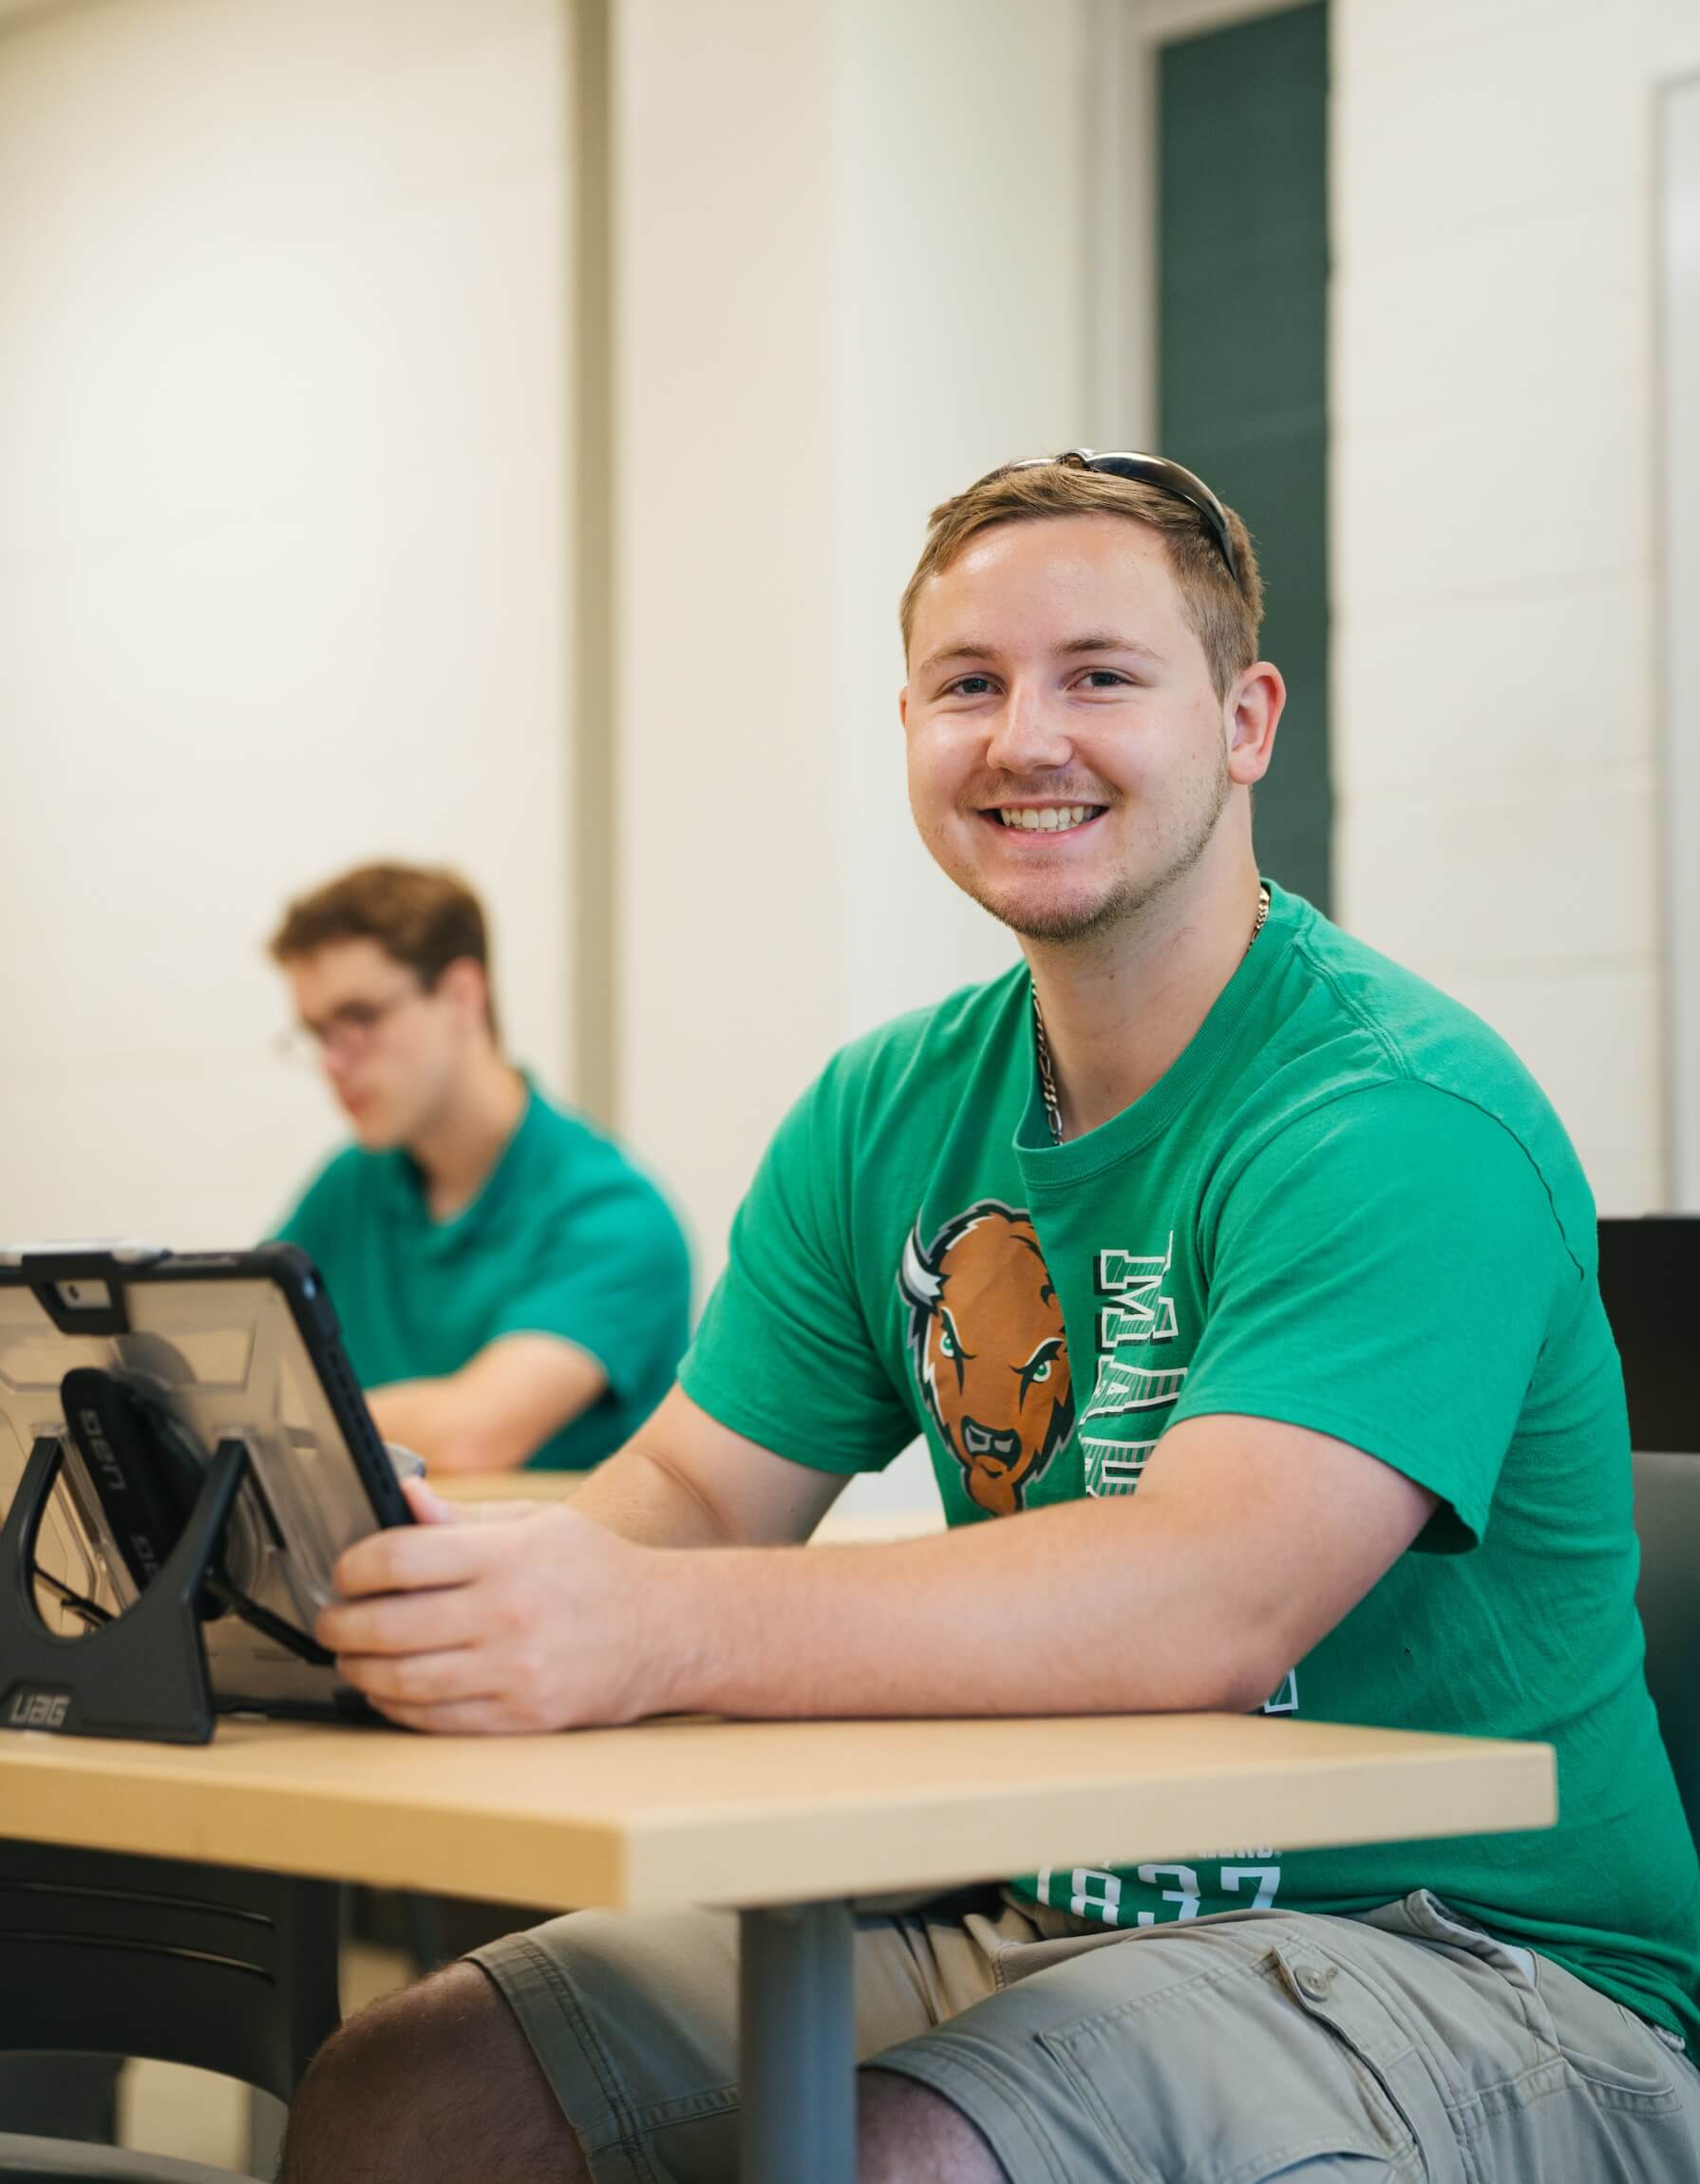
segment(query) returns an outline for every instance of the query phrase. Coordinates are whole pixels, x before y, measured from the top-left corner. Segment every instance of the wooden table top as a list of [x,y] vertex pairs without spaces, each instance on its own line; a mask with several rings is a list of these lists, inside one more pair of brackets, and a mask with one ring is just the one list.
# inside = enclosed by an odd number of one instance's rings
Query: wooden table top
[[[520,1500],[557,1501],[570,1499],[588,1475],[576,1472],[521,1471],[431,1476],[427,1483],[445,1499],[462,1502]],[[935,1506],[910,1511],[852,1514],[829,1513],[813,1535],[813,1540],[829,1544],[866,1543],[925,1535],[944,1529],[943,1512]]]
[[689,1719],[549,1737],[449,1740],[386,1729],[231,1720],[200,1749],[13,1732],[0,1735],[0,1826],[8,1835],[92,1848],[179,1856],[538,1905],[657,1910],[700,1903],[751,1906],[965,1883],[1065,1864],[1135,1864],[1241,1842],[1303,1847],[1545,1826],[1557,1815],[1553,1755],[1547,1746],[1401,1733],[1256,1716],[1173,1715],[1067,1719],[748,1723]]
[[584,1472],[507,1470],[482,1473],[427,1474],[426,1482],[438,1495],[454,1501],[525,1499],[551,1500],[570,1498],[589,1475]]

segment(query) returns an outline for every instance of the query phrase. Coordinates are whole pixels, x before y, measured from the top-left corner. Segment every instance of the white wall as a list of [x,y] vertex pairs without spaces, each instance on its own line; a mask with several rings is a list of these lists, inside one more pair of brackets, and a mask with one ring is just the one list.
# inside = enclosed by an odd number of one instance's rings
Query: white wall
[[784,0],[731,0],[702,9],[669,0],[624,0],[615,16],[615,235],[618,561],[619,1081],[623,1128],[676,1186],[708,1273],[718,1264],[730,1214],[778,1116],[836,1042],[839,1025],[832,753],[839,669],[835,619],[831,197],[833,171],[829,13]]
[[1656,615],[1655,85],[1700,66],[1700,9],[1688,0],[1333,0],[1332,328],[1334,691],[1338,893],[1343,921],[1473,1005],[1513,1041],[1565,1116],[1606,1212],[1656,1207],[1666,1192]]
[[708,1275],[721,1263],[727,1225],[777,1120],[836,1045],[859,1030],[1010,962],[1012,944],[938,875],[915,840],[905,800],[896,694],[903,675],[895,610],[935,502],[1009,455],[1063,446],[1081,436],[1084,367],[1080,12],[1070,0],[625,0],[618,18],[619,407],[622,1121],[680,1188]]
[[128,0],[31,15],[0,28],[0,923],[9,942],[0,1031],[0,1234],[142,1232],[181,1246],[243,1239],[270,1220],[337,1127],[318,1085],[273,1058],[283,997],[260,951],[285,895],[367,855],[452,859],[485,892],[494,913],[501,997],[517,1048],[557,1083],[565,1077],[571,951],[565,882],[570,56],[558,0]]
[[[706,1279],[719,1270],[728,1221],[780,1115],[839,1044],[865,1027],[1007,965],[1013,944],[937,874],[913,837],[895,699],[903,672],[895,612],[934,503],[1008,456],[1068,445],[1084,436],[1086,311],[1083,276],[1082,11],[1068,0],[627,0],[619,11],[617,234],[619,425],[622,1122],[679,1187]],[[934,1492],[918,1448],[883,1477],[856,1482],[850,1507],[924,1504]]]
[[842,269],[835,299],[840,660],[834,802],[841,891],[839,954],[842,1034],[849,1036],[1006,968],[1016,952],[1009,935],[944,878],[919,842],[907,804],[897,696],[904,672],[896,612],[935,505],[1007,458],[1053,451],[1086,440],[1093,309],[1110,288],[1089,291],[1085,263],[1091,145],[1084,129],[1088,21],[1081,7],[1011,0],[851,0],[839,10],[837,233]]

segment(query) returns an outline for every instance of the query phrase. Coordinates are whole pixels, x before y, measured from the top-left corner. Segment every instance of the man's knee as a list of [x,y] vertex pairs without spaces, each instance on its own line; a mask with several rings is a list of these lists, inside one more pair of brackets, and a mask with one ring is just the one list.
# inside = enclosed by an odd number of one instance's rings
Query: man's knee
[[573,2184],[586,2175],[574,2137],[514,2016],[482,1971],[461,1962],[368,2007],[334,2034],[316,2057],[292,2104],[279,2184],[427,2184],[477,2175],[487,2184],[548,2175]]
[[859,2184],[1008,2184],[1007,2173],[980,2132],[952,2102],[916,2080],[874,2067],[863,2069],[858,2076]]

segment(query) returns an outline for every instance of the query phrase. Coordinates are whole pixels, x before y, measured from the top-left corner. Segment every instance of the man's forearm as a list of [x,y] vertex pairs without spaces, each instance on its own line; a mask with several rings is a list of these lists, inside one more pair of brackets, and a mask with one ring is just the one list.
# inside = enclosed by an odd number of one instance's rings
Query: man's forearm
[[529,1452],[516,1436],[493,1425],[483,1407],[469,1396],[456,1375],[439,1379],[394,1383],[368,1392],[368,1406],[383,1438],[414,1450],[433,1472],[463,1474],[513,1469],[522,1462]]
[[466,1474],[514,1469],[598,1398],[608,1384],[599,1361],[564,1338],[522,1332],[498,1337],[453,1374],[389,1384],[370,1391],[368,1402],[383,1435],[415,1449],[436,1472]]
[[1285,1669],[1279,1576],[1260,1585],[1234,1566],[1221,1535],[1126,1501],[1076,1503],[920,1540],[865,1546],[764,1549],[682,1555],[656,1568],[657,1606],[671,1637],[665,1706],[759,1717],[1079,1713],[1205,1708],[1250,1710],[1270,1695]]
[[468,1525],[417,1489],[421,1525],[382,1530],[348,1548],[336,1566],[339,1595],[315,1625],[356,1685],[407,1726],[449,1730],[539,1730],[616,1723],[688,1709],[760,1718],[1047,1714],[1257,1707],[1414,1542],[1439,1505],[1435,1493],[1347,1443],[1258,1417],[1209,1416],[1172,1428],[1131,1498],[1082,1500],[968,1527],[945,1536],[863,1547],[802,1547],[841,1483],[714,1426],[676,1389],[649,1425],[570,1502]]

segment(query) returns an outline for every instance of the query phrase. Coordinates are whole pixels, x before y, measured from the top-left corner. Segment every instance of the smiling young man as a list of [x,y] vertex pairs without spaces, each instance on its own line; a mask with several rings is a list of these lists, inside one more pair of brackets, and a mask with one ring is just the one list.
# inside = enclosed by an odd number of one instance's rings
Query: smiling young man
[[278,1231],[315,1259],[336,1304],[349,1354],[381,1432],[418,1452],[436,1472],[588,1467],[624,1442],[668,1390],[687,1336],[689,1278],[685,1239],[661,1194],[618,1147],[581,1119],[558,1109],[502,1054],[492,998],[485,917],[476,895],[451,873],[385,863],[352,870],[291,904],[270,948],[290,987],[299,1037],[311,1046],[355,1138],[314,1179]]
[[[672,1395],[569,1510],[386,1534],[349,1551],[319,1632],[379,1706],[414,1728],[483,1731],[609,1723],[683,1707],[753,1716],[1032,1714],[1218,1707],[1552,1741],[1562,1818],[1551,1834],[1287,1853],[1274,1846],[1138,1867],[1054,1870],[857,1929],[863,2177],[966,2184],[1426,2177],[1490,2184],[1700,2176],[1700,2077],[1680,2050],[1696,2023],[1698,1873],[1642,1679],[1622,1385],[1596,1286],[1594,1211],[1577,1158],[1539,1088],[1484,1026],[1257,874],[1249,797],[1271,761],[1284,687],[1256,650],[1260,585],[1244,526],[1187,473],[1151,459],[1070,456],[1000,470],[939,510],[902,609],[910,800],[943,870],[1020,937],[1024,967],[845,1049],[784,1123],[734,1226],[729,1264]],[[499,1944],[350,2023],[311,2073],[293,2118],[285,2177],[724,2179],[735,2174],[735,1980],[732,1922],[708,1913],[660,1922],[580,1914]],[[894,1546],[794,1551],[853,1473],[884,1463],[919,1430],[929,1441],[951,1532]]]

